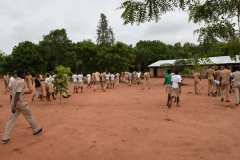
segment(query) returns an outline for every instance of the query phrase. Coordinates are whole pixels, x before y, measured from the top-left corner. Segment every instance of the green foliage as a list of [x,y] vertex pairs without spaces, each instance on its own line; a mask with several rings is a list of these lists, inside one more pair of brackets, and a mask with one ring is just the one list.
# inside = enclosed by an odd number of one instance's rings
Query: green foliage
[[0,53],[0,73],[12,72],[20,69],[26,71],[37,74],[55,71],[56,66],[60,65],[71,68],[71,72],[81,72],[85,74],[98,71],[100,72],[105,71],[116,72],[121,73],[119,72],[138,70],[144,71],[144,70],[148,69],[148,65],[159,60],[178,59],[197,59],[207,57],[228,55],[233,57],[240,53],[240,40],[236,38],[226,43],[222,42],[208,43],[204,43],[197,45],[190,43],[186,43],[182,44],[178,42],[173,45],[167,44],[160,41],[139,41],[134,48],[133,46],[121,42],[117,42],[112,45],[98,45],[90,40],[86,40],[74,43],[68,39],[66,31],[63,29],[52,31],[47,35],[37,44],[28,41],[22,42],[15,46],[12,53],[8,55]]
[[158,20],[161,16],[167,12],[172,11],[176,8],[180,7],[181,9],[185,8],[186,4],[190,3],[191,0],[141,0],[143,1],[135,0],[125,0],[121,5],[120,9],[124,9],[123,14],[122,12],[122,17],[124,20],[124,24],[128,24],[129,23],[133,24],[136,23],[138,24],[143,23],[147,21],[154,21],[152,20],[158,21]]
[[5,53],[0,50],[0,74],[3,74],[4,72],[4,68],[5,70],[4,66],[6,62],[5,61],[6,57]]
[[113,30],[112,28],[108,26],[108,23],[106,15],[103,14],[103,12],[100,16],[99,26],[98,24],[97,29],[97,44],[101,46],[106,46],[113,45],[115,40],[115,39],[114,35]]
[[154,21],[152,20],[158,21],[161,17],[164,14],[179,8],[183,10],[187,9],[192,5],[199,1],[197,0],[140,0],[142,1],[136,0],[125,0],[121,5],[120,9],[123,9],[122,17],[124,20],[124,24],[129,24],[129,23],[133,24],[136,23],[138,24],[143,23],[147,21]]
[[[162,15],[168,12],[172,11],[176,9],[180,9],[188,11],[189,15],[189,20],[195,23],[204,24],[201,28],[196,31],[199,35],[199,41],[203,43],[214,43],[218,41],[228,41],[236,38],[236,37],[240,38],[240,1],[238,0],[177,0],[124,0],[120,8],[123,9],[122,17],[125,24],[131,23],[132,24],[136,23],[138,24],[143,23],[147,21],[158,21]],[[236,21],[237,23],[237,29],[236,26]]]
[[[41,70],[43,62],[43,60],[40,54],[39,53],[39,49],[37,45],[31,42],[27,41],[19,43],[17,46],[16,45],[13,49],[11,57],[10,56],[7,60],[11,62],[9,63],[7,63],[8,71],[11,72],[19,70],[28,71],[32,73],[39,73]],[[36,65],[37,64],[39,65]]]
[[54,80],[54,85],[56,94],[59,94],[60,96],[60,101],[61,103],[61,98],[63,94],[68,94],[68,84],[69,76],[71,73],[71,69],[67,67],[61,66],[62,65],[55,67],[55,72],[56,74]]
[[[199,39],[199,41],[203,43],[209,43],[219,41],[229,41],[236,38],[237,37],[239,37],[240,31],[239,33],[240,23],[240,1],[236,0],[232,0],[214,1],[206,0],[208,1],[204,1],[196,3],[190,7],[190,11],[189,18],[191,20],[195,23],[204,23],[205,25],[198,30],[196,31],[200,34]],[[236,26],[235,22],[238,22],[238,28],[236,28]]]
[[73,49],[71,40],[69,40],[66,32],[65,29],[58,29],[52,31],[47,35],[44,36],[42,41],[39,42],[39,50],[42,55],[40,56],[42,57],[45,64],[44,67],[45,65],[44,71],[53,71],[56,66],[61,65],[73,68],[75,67],[75,64],[73,63],[75,58],[75,54]]

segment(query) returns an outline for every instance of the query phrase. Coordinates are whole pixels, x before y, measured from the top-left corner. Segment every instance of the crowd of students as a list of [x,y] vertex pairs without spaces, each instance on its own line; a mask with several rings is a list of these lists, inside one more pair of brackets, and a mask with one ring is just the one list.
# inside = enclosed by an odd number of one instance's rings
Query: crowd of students
[[[26,120],[32,128],[33,132],[33,135],[37,135],[41,133],[43,129],[39,127],[32,114],[27,101],[24,95],[27,94],[32,94],[32,102],[36,98],[42,100],[46,99],[47,101],[51,101],[51,99],[55,100],[55,91],[54,82],[57,75],[51,74],[46,74],[46,76],[43,76],[40,74],[33,78],[31,74],[29,73],[26,74],[20,71],[12,75],[4,75],[3,80],[4,78],[5,91],[9,93],[10,97],[10,101],[11,111],[10,117],[6,124],[2,139],[2,143],[5,144],[9,143],[11,135],[12,130],[14,127],[17,117],[22,113]],[[131,73],[129,72],[125,72],[121,74],[117,73],[116,74],[103,72],[104,73],[95,72],[91,74],[87,74],[85,77],[82,73],[78,74],[73,74],[71,78],[73,83],[74,87],[73,93],[77,94],[80,87],[82,93],[86,83],[87,88],[93,88],[95,91],[101,88],[101,90],[106,91],[106,89],[112,89],[119,85],[120,82],[125,82],[130,85],[135,84],[139,84],[137,85],[143,84],[144,86],[148,86],[150,78],[150,73],[146,71],[143,75],[141,72],[135,72]]]
[[[206,76],[201,74],[199,71],[194,71],[193,73],[194,89],[194,93],[198,96],[201,92],[201,81],[202,77],[207,77],[208,85],[208,96],[219,97],[221,97],[221,102],[230,102],[230,94],[234,94],[235,101],[235,105],[238,106],[240,103],[240,67],[238,66],[233,67],[231,71],[226,64],[225,66],[224,66],[218,67],[211,66],[207,69],[206,74]],[[178,71],[173,72],[170,70],[168,70],[165,75],[164,82],[167,94],[167,105],[170,109],[172,102],[176,102],[177,106],[179,106],[181,92],[182,78]]]
[[72,80],[74,85],[74,89],[73,93],[79,93],[79,89],[80,89],[80,93],[82,93],[84,88],[85,83],[87,86],[87,88],[93,88],[94,91],[101,90],[105,92],[108,89],[113,89],[118,86],[119,86],[120,83],[126,83],[130,86],[134,84],[141,85],[143,86],[143,90],[146,87],[151,88],[149,87],[150,73],[148,72],[143,73],[139,72],[125,72],[119,73],[101,72],[103,73],[97,72],[95,72],[91,74],[87,74],[85,77],[82,73],[77,73],[72,75]]
[[[32,101],[36,98],[43,100],[50,101],[56,99],[54,83],[56,75],[52,74],[47,74],[44,76],[40,74],[33,78],[30,73],[24,74],[20,72],[9,76],[11,75],[5,75],[3,76],[6,92],[9,92],[11,104],[11,114],[10,118],[6,124],[5,130],[3,136],[2,143],[7,144],[10,140],[10,136],[16,120],[19,114],[23,114],[25,118],[29,123],[33,130],[34,136],[40,133],[44,130],[39,127],[34,119],[23,94],[33,94]],[[73,74],[70,78],[73,84],[73,94],[78,94],[80,88],[80,93],[83,93],[84,88],[102,91],[104,92],[108,89],[113,89],[121,83],[124,83],[130,86],[133,85],[138,85],[142,86],[142,89],[149,88],[150,73],[148,72],[140,73],[142,72],[125,72],[119,73],[101,72],[95,72],[93,73],[84,75],[80,73]],[[234,67],[232,71],[226,66],[218,68],[209,67],[206,73],[208,84],[208,96],[221,97],[221,101],[230,102],[229,95],[234,92],[235,98],[235,104],[240,105],[240,67]],[[174,72],[168,70],[164,78],[164,83],[167,94],[167,105],[169,109],[174,102],[178,107],[180,104],[180,100],[182,81],[182,77],[176,69]],[[200,89],[202,75],[197,71],[193,71],[194,93],[197,95],[201,93],[201,87]]]
[[[232,70],[231,71],[227,65],[224,66],[220,67],[216,67],[210,66],[207,70],[206,75],[208,82],[208,96],[219,97],[221,97],[221,101],[224,102],[230,102],[230,93],[234,93],[235,100],[235,104],[238,105],[240,104],[240,70],[239,66],[236,66],[232,68]],[[199,72],[195,71],[193,74],[194,82],[194,88],[195,94],[199,94],[201,91],[200,86],[201,80],[201,76]]]
[[[57,99],[55,97],[54,83],[55,75],[53,74],[47,74],[44,76],[40,74],[35,77],[33,77],[30,73],[26,73],[24,80],[25,80],[26,86],[29,89],[33,91],[34,91],[32,98],[32,100],[33,102],[36,97],[38,98],[41,100],[47,99],[45,100],[49,101]],[[12,91],[14,87],[14,82],[16,79],[18,74],[14,73],[11,75],[8,74],[3,76],[5,87],[5,92],[9,92],[10,98],[10,102],[12,99]]]

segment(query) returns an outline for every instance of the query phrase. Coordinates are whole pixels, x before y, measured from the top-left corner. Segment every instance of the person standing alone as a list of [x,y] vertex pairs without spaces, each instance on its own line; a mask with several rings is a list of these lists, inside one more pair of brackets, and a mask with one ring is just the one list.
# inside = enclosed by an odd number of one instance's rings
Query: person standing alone
[[24,72],[18,71],[16,81],[15,79],[15,84],[13,88],[13,97],[11,103],[11,113],[10,118],[7,122],[5,128],[2,139],[2,143],[5,144],[7,144],[10,140],[10,136],[15,124],[17,117],[21,114],[23,114],[24,118],[27,120],[31,127],[33,131],[33,135],[37,135],[41,133],[44,130],[41,128],[39,128],[36,122],[33,117],[31,110],[30,110],[27,102],[24,97],[25,94],[31,94],[32,92],[32,90],[26,87],[25,77],[23,73]]

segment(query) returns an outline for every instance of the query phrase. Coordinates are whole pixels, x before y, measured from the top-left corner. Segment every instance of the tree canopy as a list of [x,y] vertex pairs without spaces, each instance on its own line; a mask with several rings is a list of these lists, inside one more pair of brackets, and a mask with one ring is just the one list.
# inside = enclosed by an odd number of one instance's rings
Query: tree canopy
[[98,24],[97,29],[97,44],[101,46],[112,45],[114,44],[115,39],[114,35],[113,30],[108,24],[107,18],[105,14],[102,13],[100,16],[99,26]]
[[218,41],[224,42],[233,40],[240,37],[240,0],[139,0],[126,0],[121,4],[121,9],[123,9],[122,17],[124,20],[124,25],[129,23],[133,24],[135,23],[139,24],[143,23],[147,21],[158,21],[162,15],[168,12],[173,11],[176,9],[181,9],[187,11],[189,14],[189,20],[195,23],[199,23],[203,26],[195,32],[199,33],[199,41],[202,43],[214,43]]

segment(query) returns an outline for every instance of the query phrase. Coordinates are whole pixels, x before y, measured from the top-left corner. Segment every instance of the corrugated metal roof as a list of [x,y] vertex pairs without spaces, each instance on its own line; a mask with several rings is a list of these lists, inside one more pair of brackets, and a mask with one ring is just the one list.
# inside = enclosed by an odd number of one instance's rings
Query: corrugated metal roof
[[[212,64],[229,64],[240,63],[239,59],[239,55],[238,57],[237,55],[235,59],[233,59],[229,56],[220,56],[218,57],[211,57],[207,58],[204,60],[205,59],[200,60],[201,62],[199,63],[203,64],[207,64],[205,65]],[[174,65],[177,60],[160,60],[148,66],[149,67],[158,67],[166,65]]]

